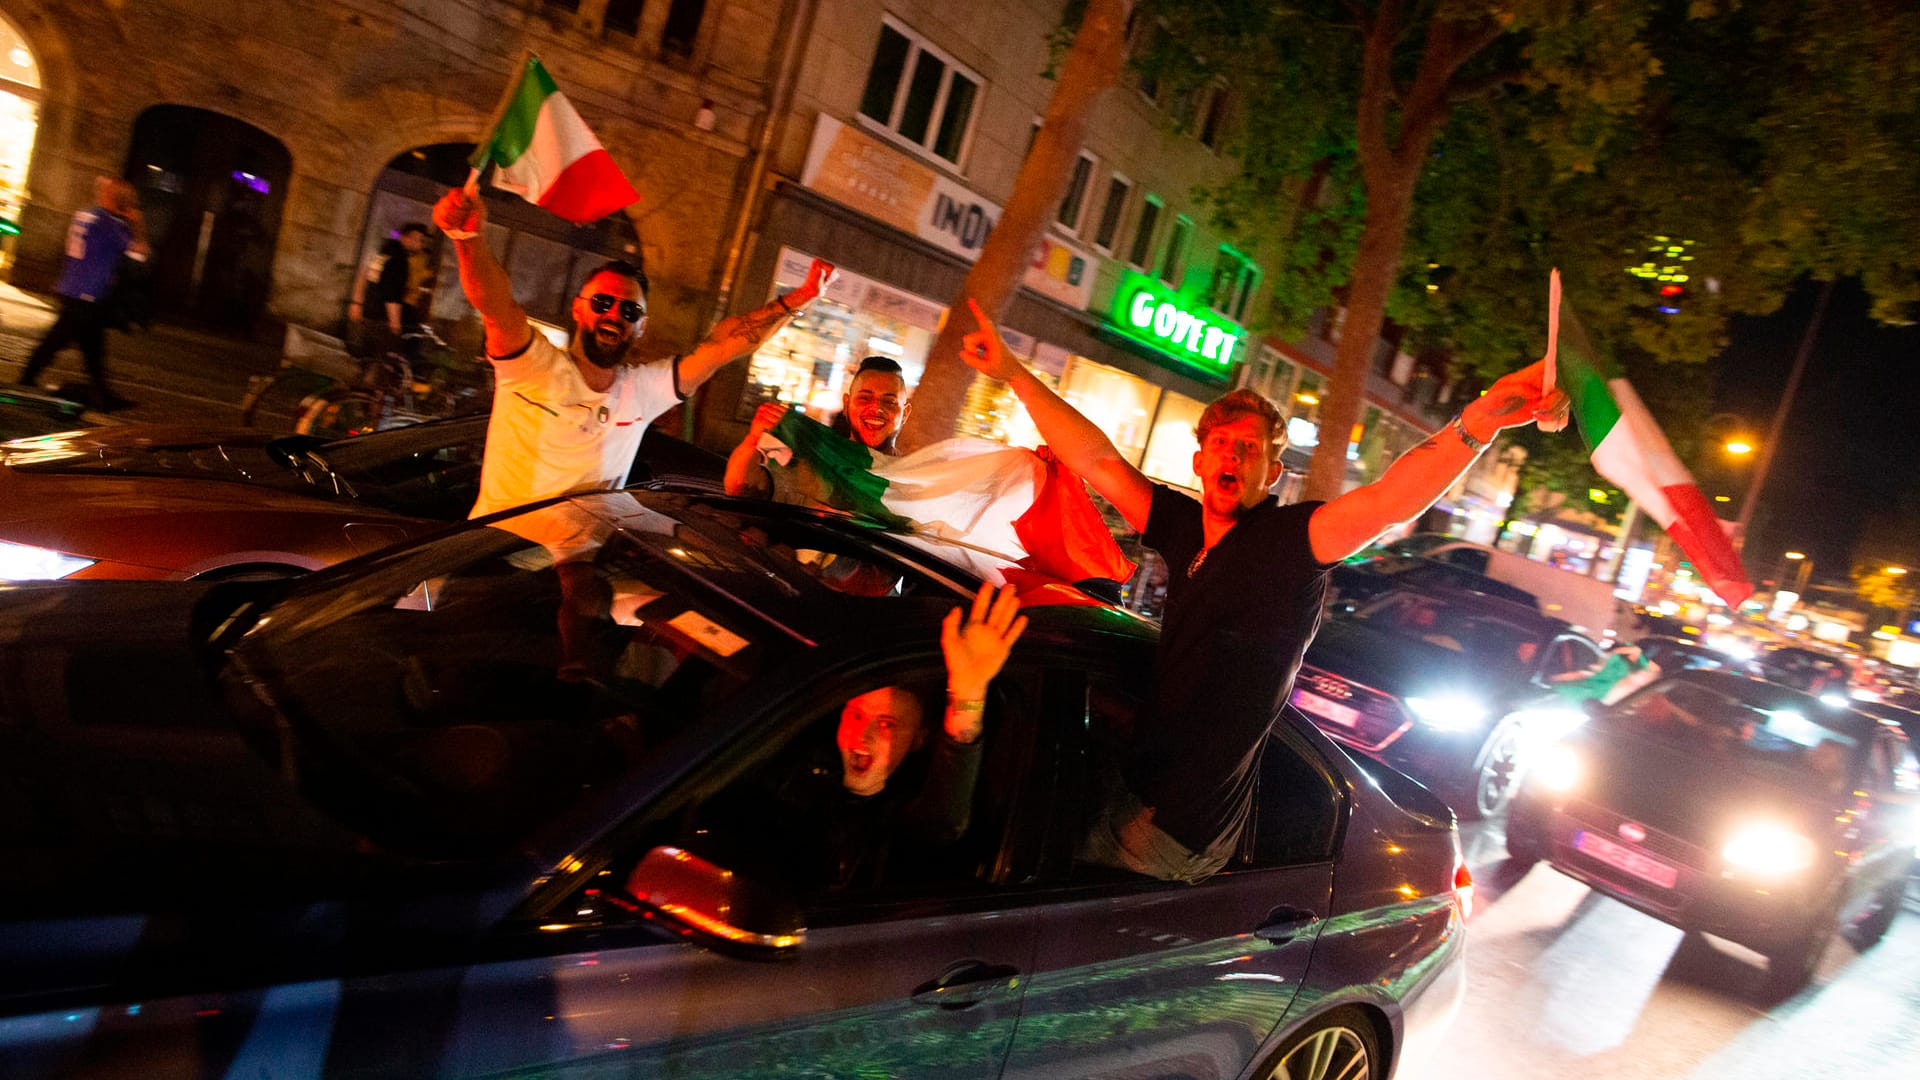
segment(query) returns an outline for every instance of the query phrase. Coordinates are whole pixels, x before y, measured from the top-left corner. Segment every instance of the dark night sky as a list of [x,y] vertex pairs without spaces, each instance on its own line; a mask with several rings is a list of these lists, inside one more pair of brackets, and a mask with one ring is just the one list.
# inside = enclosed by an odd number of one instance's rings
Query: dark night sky
[[[1920,327],[1884,328],[1869,320],[1867,296],[1855,281],[1841,280],[1836,286],[1760,498],[1745,555],[1750,575],[1757,581],[1774,576],[1781,551],[1798,548],[1816,560],[1815,579],[1843,583],[1866,518],[1904,503],[1912,510],[1920,509]],[[1816,304],[1820,285],[1804,282],[1773,316],[1735,319],[1727,348],[1713,362],[1715,409],[1741,415],[1757,438],[1765,438]],[[1734,517],[1742,487],[1724,516]],[[1920,549],[1920,536],[1907,541]]]

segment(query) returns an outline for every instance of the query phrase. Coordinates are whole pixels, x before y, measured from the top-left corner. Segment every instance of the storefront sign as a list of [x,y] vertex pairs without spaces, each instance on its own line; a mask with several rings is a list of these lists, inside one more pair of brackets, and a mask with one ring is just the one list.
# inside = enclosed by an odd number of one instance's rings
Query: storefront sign
[[[818,120],[802,178],[803,184],[825,196],[929,242],[970,262],[977,259],[1002,210],[999,205],[980,197],[932,167],[916,161],[878,137],[822,114]],[[1082,311],[1090,303],[1094,265],[1091,254],[1048,236],[1023,277],[1023,286]]]
[[1153,347],[1157,351],[1216,378],[1224,378],[1231,372],[1233,360],[1243,332],[1236,324],[1208,310],[1198,299],[1184,297],[1145,275],[1131,270],[1124,272],[1109,319],[1117,331]]

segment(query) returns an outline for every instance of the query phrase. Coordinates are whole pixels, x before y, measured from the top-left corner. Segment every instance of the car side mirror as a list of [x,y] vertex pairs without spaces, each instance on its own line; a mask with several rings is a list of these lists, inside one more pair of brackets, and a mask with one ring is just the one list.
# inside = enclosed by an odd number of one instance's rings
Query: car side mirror
[[664,846],[649,850],[627,879],[626,892],[668,923],[701,939],[704,943],[724,951],[740,951],[752,955],[783,954],[798,946],[805,938],[804,918],[798,907],[780,895],[680,848]]

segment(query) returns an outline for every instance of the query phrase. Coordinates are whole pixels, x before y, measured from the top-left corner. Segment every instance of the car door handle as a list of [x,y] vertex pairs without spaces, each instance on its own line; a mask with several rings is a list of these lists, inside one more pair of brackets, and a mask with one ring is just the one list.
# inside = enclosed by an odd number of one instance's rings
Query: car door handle
[[1272,909],[1253,932],[1256,938],[1278,944],[1290,941],[1301,932],[1311,927],[1318,920],[1314,914],[1288,905],[1281,905]]
[[980,1003],[1007,986],[1020,975],[1019,969],[1008,965],[991,964],[977,959],[967,959],[952,964],[936,978],[915,988],[911,995],[914,1002],[939,1006],[945,1009],[964,1009]]

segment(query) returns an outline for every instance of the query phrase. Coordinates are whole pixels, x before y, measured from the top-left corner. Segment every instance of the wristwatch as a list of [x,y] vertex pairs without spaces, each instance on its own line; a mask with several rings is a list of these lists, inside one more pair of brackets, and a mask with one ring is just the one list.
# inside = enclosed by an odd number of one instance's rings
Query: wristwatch
[[1469,449],[1477,453],[1487,448],[1491,442],[1479,440],[1469,433],[1464,424],[1464,413],[1459,413],[1449,423]]

